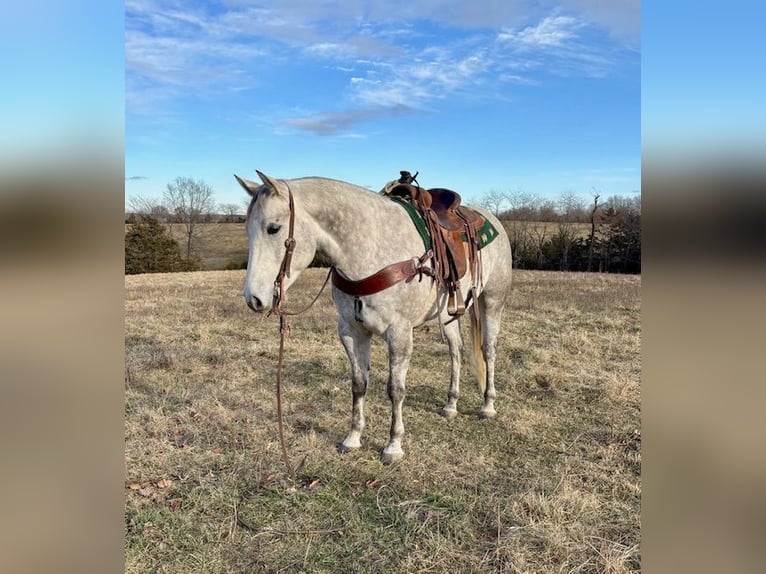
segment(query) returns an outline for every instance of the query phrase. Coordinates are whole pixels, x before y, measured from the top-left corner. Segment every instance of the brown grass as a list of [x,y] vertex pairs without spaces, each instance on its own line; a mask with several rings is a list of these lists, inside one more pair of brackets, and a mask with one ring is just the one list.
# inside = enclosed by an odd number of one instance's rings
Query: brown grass
[[[482,401],[466,368],[458,419],[449,423],[437,415],[446,397],[449,370],[446,347],[438,343],[438,330],[417,330],[405,404],[406,458],[398,465],[383,468],[378,459],[387,437],[391,409],[385,392],[386,360],[383,343],[375,343],[367,406],[368,424],[360,451],[342,456],[336,449],[346,434],[351,410],[347,362],[335,332],[335,314],[328,293],[305,315],[292,319],[284,375],[287,442],[293,462],[304,461],[295,485],[286,478],[278,445],[273,390],[278,344],[276,321],[251,314],[240,297],[244,271],[126,276],[126,572],[613,572],[640,571],[640,277],[517,271],[499,349],[497,418],[482,422],[475,417]],[[325,270],[310,269],[289,292],[289,306],[308,302],[324,278]]]
[[[197,238],[195,244],[195,254],[200,260],[202,270],[222,270],[230,263],[238,263],[246,261],[248,252],[248,241],[244,223],[205,223],[197,225]],[[186,246],[185,228],[183,224],[172,224],[171,229],[171,234],[182,246]]]

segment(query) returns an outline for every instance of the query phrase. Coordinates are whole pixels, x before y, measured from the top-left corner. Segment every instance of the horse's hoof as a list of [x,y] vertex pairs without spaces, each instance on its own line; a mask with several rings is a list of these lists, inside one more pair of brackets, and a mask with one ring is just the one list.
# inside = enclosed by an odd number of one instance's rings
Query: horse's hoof
[[398,462],[403,459],[404,455],[404,450],[400,450],[396,451],[388,452],[384,451],[381,456],[381,462],[385,465],[392,465]]
[[444,408],[441,411],[441,416],[445,418],[445,419],[449,421],[453,420],[457,417],[458,413],[458,411],[454,409],[450,409]]
[[347,438],[339,447],[339,451],[343,454],[351,452],[357,450],[361,447],[361,443],[359,440],[353,441],[349,441]]
[[480,410],[479,414],[479,418],[482,419],[491,419],[495,417],[496,416],[496,412],[494,408],[490,408],[492,409],[484,409]]

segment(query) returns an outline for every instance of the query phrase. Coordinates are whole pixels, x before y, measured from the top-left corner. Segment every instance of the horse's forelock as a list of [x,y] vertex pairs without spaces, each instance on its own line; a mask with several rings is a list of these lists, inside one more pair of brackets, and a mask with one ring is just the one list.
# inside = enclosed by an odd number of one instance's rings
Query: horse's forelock
[[253,192],[251,201],[247,209],[246,216],[246,222],[249,221],[251,215],[256,205],[259,201],[263,201],[263,199],[274,195],[274,191],[267,185],[263,183],[258,189]]

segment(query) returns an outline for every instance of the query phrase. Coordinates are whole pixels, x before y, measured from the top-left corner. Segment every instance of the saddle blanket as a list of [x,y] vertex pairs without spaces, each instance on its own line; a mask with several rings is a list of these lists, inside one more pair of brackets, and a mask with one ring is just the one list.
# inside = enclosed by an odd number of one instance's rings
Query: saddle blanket
[[[425,224],[417,210],[405,199],[395,196],[390,196],[391,201],[395,202],[402,206],[407,212],[415,225],[423,241],[426,250],[431,249],[431,239],[426,228]],[[483,225],[477,232],[477,236],[479,240],[479,249],[483,248],[494,240],[499,233],[489,220],[484,219]],[[464,242],[468,241],[466,236],[462,233],[461,237]],[[470,209],[465,206],[464,209]]]

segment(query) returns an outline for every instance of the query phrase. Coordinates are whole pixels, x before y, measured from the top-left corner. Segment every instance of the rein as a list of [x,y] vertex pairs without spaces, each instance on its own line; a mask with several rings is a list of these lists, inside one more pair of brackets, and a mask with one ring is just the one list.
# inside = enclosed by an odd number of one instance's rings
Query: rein
[[293,481],[295,480],[295,469],[292,465],[288,455],[284,436],[282,398],[282,375],[284,360],[285,339],[290,336],[290,329],[286,317],[302,314],[312,307],[320,297],[330,279],[331,269],[318,293],[308,305],[299,311],[288,311],[283,308],[286,298],[285,278],[289,278],[292,258],[296,244],[294,232],[295,208],[293,194],[286,181],[288,192],[289,218],[288,237],[285,241],[285,252],[277,275],[274,284],[272,307],[267,316],[276,313],[279,317],[279,329],[280,337],[277,372],[276,377],[276,393],[278,430],[283,461]]

